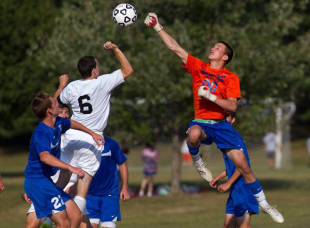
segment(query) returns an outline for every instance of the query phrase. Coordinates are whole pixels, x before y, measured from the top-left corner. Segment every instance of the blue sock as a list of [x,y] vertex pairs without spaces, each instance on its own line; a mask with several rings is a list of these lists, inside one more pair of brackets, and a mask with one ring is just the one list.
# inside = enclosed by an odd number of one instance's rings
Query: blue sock
[[189,153],[191,154],[192,158],[193,156],[197,156],[199,153],[199,151],[200,145],[196,147],[193,147],[188,144],[187,145],[189,149]]
[[260,184],[257,179],[255,181],[250,183],[246,183],[246,184],[253,194],[255,195],[262,191],[262,188]]

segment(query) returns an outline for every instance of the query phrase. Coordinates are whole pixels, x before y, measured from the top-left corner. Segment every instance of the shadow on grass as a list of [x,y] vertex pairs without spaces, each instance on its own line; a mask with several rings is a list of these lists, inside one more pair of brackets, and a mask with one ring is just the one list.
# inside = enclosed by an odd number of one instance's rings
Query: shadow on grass
[[10,178],[11,177],[24,177],[24,172],[1,172],[1,176],[4,177]]

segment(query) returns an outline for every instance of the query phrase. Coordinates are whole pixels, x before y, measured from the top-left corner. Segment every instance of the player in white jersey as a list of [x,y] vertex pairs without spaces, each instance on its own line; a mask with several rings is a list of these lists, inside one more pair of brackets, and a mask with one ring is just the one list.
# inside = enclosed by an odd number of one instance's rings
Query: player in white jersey
[[[117,46],[110,42],[106,42],[103,46],[105,50],[112,50],[120,62],[121,69],[117,70],[110,74],[106,74],[99,76],[99,68],[97,60],[92,56],[87,56],[80,59],[78,63],[77,67],[82,77],[82,79],[71,82],[64,88],[67,77],[60,78],[60,84],[59,88],[55,94],[59,103],[70,104],[73,112],[72,119],[77,121],[100,135],[106,127],[110,109],[110,101],[111,91],[133,73],[133,69],[125,56]],[[77,194],[74,200],[83,213],[86,203],[86,198],[89,186],[93,177],[100,165],[102,147],[98,147],[91,139],[88,135],[78,131],[67,131],[63,138],[64,145],[61,157],[62,160],[83,169],[86,175],[83,178],[78,180]],[[69,179],[70,175],[61,169],[60,180],[66,180],[59,186],[64,186]]]

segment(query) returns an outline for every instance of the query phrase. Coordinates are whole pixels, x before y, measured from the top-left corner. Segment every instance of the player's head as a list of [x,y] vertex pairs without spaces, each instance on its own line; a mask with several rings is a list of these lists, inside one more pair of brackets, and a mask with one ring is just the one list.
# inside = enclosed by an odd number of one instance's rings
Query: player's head
[[95,57],[91,56],[84,56],[86,57],[82,57],[78,62],[77,67],[83,79],[86,79],[92,77],[97,78],[99,75],[99,68],[98,63]]
[[54,99],[48,94],[44,92],[40,92],[38,93],[37,93],[35,98],[33,99],[31,103],[31,107],[33,112],[40,120],[44,120],[47,116],[49,114],[53,116],[57,116],[59,114],[58,109],[58,108]]
[[69,107],[65,104],[59,104],[58,106],[59,112],[59,116],[65,118],[70,118],[70,111]]
[[223,65],[226,65],[232,60],[233,56],[233,50],[229,44],[223,41],[218,41],[211,50],[209,54],[209,60],[220,60],[224,61],[225,64]]

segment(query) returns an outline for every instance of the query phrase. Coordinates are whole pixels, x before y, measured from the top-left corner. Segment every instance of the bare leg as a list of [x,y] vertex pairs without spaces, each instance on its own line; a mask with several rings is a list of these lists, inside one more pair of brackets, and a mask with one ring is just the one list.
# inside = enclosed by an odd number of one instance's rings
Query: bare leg
[[148,178],[145,176],[144,176],[141,183],[141,186],[139,194],[141,196],[145,195],[144,194],[145,189],[148,182]]
[[[90,222],[88,215],[83,215],[83,218],[81,223],[79,227],[80,228],[92,228],[94,227]],[[97,223],[95,228],[97,228],[98,224]]]
[[150,175],[152,176],[149,176],[149,182],[148,189],[148,193],[147,193],[149,197],[151,197],[153,192],[154,179],[154,175]]
[[69,218],[71,225],[72,228],[78,228],[82,220],[82,214],[77,205],[71,200],[70,200],[65,203],[66,207],[67,214]]
[[236,228],[236,216],[235,218],[234,214],[226,214],[225,217],[224,224],[224,228]]
[[231,149],[227,149],[226,151],[226,155],[231,159],[238,170],[242,175],[246,183],[250,183],[255,181],[256,179],[255,175],[254,174],[250,168],[242,150]]
[[62,210],[64,211],[61,211],[57,213],[52,213],[51,218],[55,223],[57,228],[68,228],[72,227],[70,225],[70,221],[68,216],[66,210]]
[[237,227],[242,228],[250,228],[250,223],[251,215],[248,213],[247,213],[241,217],[236,217],[236,223]]
[[59,177],[56,183],[57,186],[63,189],[65,188],[69,181],[71,176],[71,174],[68,170],[60,169],[60,172]]
[[30,212],[32,213],[28,213],[27,218],[27,223],[25,227],[26,228],[39,228],[42,223],[45,219],[46,218],[38,219],[35,212]]
[[201,127],[197,125],[193,125],[189,130],[188,133],[187,142],[190,146],[195,147],[199,146],[201,142],[202,141],[206,140],[207,136],[201,128]]

